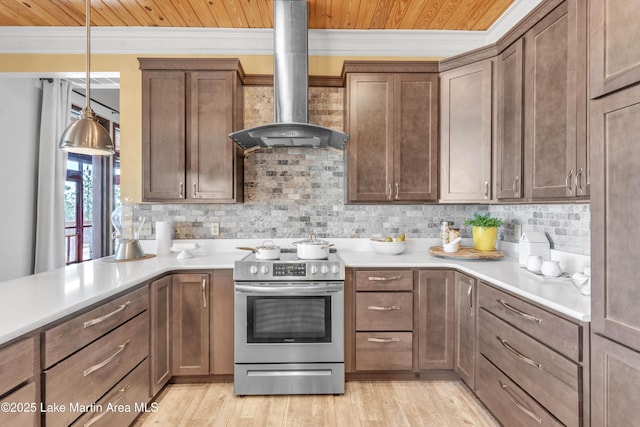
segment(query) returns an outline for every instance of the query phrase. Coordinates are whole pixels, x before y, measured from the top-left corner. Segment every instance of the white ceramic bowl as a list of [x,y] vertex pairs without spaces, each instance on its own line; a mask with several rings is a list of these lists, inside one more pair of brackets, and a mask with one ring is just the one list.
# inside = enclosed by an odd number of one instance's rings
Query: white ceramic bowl
[[444,252],[450,253],[454,253],[458,251],[458,243],[447,243],[443,245],[443,248]]
[[395,255],[401,254],[405,251],[407,246],[406,241],[396,242],[384,242],[377,240],[370,239],[370,245],[373,251],[380,254]]

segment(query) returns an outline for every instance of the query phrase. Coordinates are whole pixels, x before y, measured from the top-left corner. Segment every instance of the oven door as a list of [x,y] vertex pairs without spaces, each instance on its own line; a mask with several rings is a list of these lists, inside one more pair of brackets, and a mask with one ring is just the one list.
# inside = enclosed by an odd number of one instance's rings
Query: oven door
[[311,363],[328,362],[335,363],[344,361],[344,282],[297,282],[287,283],[273,282],[243,283],[235,282],[235,292],[234,357],[236,363]]

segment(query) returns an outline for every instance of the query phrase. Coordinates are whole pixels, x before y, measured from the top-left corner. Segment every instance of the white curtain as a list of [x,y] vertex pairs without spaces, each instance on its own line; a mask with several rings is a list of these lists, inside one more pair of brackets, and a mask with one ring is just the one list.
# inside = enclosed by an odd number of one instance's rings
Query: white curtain
[[34,273],[42,272],[62,267],[66,265],[65,246],[64,195],[66,176],[66,153],[58,148],[59,141],[63,132],[70,123],[71,91],[71,83],[59,79],[43,80],[43,89],[39,146],[36,229]]

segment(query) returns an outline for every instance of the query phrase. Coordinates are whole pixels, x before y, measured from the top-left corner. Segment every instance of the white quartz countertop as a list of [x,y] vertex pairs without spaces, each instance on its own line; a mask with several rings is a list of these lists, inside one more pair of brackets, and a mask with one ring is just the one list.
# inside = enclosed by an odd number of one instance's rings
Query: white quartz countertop
[[[247,251],[237,250],[236,246],[258,246],[263,240],[244,240],[219,239],[199,242],[201,247],[193,251],[194,259],[177,259],[176,253],[135,261],[117,263],[105,258],[0,283],[0,345],[101,301],[167,272],[208,269],[232,269],[235,261],[247,255]],[[469,274],[578,320],[590,322],[590,298],[581,294],[571,281],[566,279],[543,280],[533,277],[518,266],[517,259],[508,256],[500,260],[480,260],[466,261],[431,256],[427,248],[436,243],[431,239],[418,239],[409,242],[407,251],[400,255],[379,255],[372,252],[368,245],[368,239],[326,239],[334,243],[347,267],[370,268],[398,267],[431,268],[452,268]],[[142,241],[146,253],[155,253],[155,241]],[[300,239],[281,239],[274,242],[283,247],[290,247],[292,242]]]

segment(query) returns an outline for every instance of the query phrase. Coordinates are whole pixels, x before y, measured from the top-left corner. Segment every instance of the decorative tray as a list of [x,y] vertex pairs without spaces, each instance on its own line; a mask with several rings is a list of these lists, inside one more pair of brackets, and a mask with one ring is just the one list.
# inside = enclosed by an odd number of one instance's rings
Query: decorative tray
[[505,254],[501,251],[496,250],[492,251],[479,251],[471,247],[460,247],[457,252],[451,253],[445,252],[443,246],[433,246],[428,249],[431,255],[442,257],[446,257],[460,259],[501,259]]

